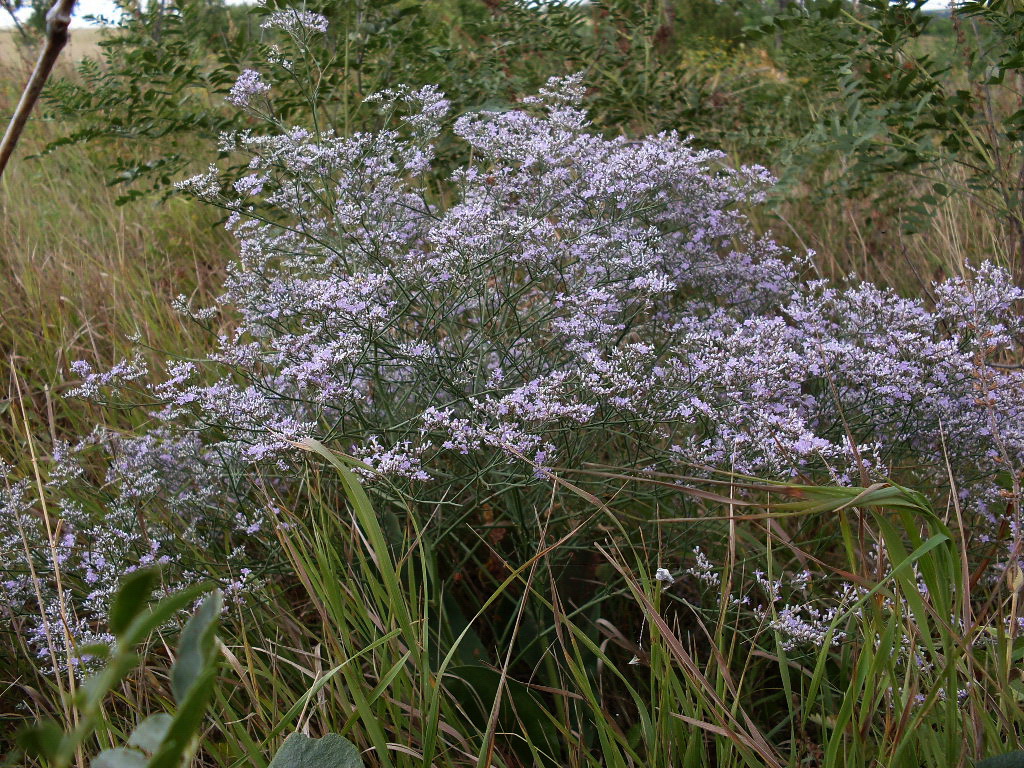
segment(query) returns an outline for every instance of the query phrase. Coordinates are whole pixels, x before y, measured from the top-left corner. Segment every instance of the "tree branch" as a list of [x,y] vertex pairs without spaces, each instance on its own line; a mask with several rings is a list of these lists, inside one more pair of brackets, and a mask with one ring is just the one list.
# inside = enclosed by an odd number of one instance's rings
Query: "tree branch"
[[67,43],[70,35],[68,30],[76,0],[57,0],[46,16],[46,40],[35,67],[22,95],[0,144],[0,176],[1,178],[30,114],[46,83],[60,53]]

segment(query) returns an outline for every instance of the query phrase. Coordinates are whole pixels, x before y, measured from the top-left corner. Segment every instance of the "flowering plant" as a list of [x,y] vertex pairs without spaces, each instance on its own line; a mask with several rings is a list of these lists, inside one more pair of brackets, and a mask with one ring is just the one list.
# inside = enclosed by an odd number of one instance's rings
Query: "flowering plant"
[[[65,500],[67,560],[93,588],[81,609],[101,612],[117,571],[168,558],[183,539],[199,549],[227,527],[243,541],[260,541],[260,532],[276,523],[272,495],[285,492],[298,464],[297,444],[312,437],[362,461],[360,471],[384,493],[403,493],[423,504],[458,501],[472,510],[501,496],[510,507],[527,510],[559,468],[594,463],[644,471],[707,467],[786,478],[820,478],[844,484],[908,472],[919,482],[955,483],[967,510],[991,536],[1009,521],[1018,555],[1017,499],[1024,444],[1021,373],[1013,364],[1022,327],[1015,308],[1023,295],[1003,271],[986,264],[967,277],[935,285],[933,307],[866,283],[833,286],[800,278],[801,261],[752,228],[740,208],[760,202],[773,179],[763,168],[729,168],[722,153],[696,149],[673,132],[633,140],[598,136],[587,122],[581,76],[554,78],[518,109],[462,115],[452,132],[469,147],[469,162],[446,180],[432,173],[431,160],[448,122],[448,103],[436,88],[399,88],[370,97],[384,113],[385,129],[346,136],[288,125],[273,114],[273,85],[247,70],[232,89],[231,101],[270,120],[275,133],[225,135],[221,150],[250,153],[249,173],[227,185],[215,169],[182,182],[180,188],[225,209],[240,248],[215,307],[181,309],[218,335],[207,360],[172,361],[153,384],[140,356],[103,373],[76,363],[80,396],[143,398],[160,426],[141,436],[97,436],[113,453],[105,486],[107,514],[98,522]],[[277,20],[293,35],[316,34],[323,24],[307,14]],[[147,510],[157,502],[171,510],[178,525],[146,525]],[[241,561],[228,595],[243,590],[252,573]],[[18,517],[23,489],[17,485],[7,499]],[[28,584],[14,579],[7,586],[29,598]],[[1011,499],[1010,521],[994,505]],[[70,458],[57,475],[76,472]],[[58,599],[54,614],[72,615]]]
[[213,171],[182,182],[182,188],[228,209],[241,251],[217,308],[197,311],[199,319],[228,312],[239,319],[210,360],[232,371],[213,384],[199,384],[196,364],[175,364],[171,378],[150,390],[164,405],[162,420],[211,421],[222,429],[222,449],[242,464],[285,456],[297,439],[312,435],[352,452],[380,475],[448,487],[482,471],[513,474],[596,461],[639,468],[714,465],[750,474],[793,475],[824,471],[837,482],[888,475],[903,464],[940,470],[944,453],[952,459],[964,488],[1018,464],[1022,445],[1017,430],[1021,374],[997,361],[1012,359],[1021,330],[1015,307],[1022,295],[1001,270],[985,264],[972,276],[934,286],[934,307],[855,280],[843,288],[799,279],[800,264],[769,238],[755,234],[737,206],[759,203],[772,179],[763,168],[729,169],[720,153],[695,150],[673,133],[633,141],[595,136],[579,106],[584,94],[579,76],[553,80],[518,111],[466,115],[455,121],[454,132],[471,147],[472,160],[438,194],[429,165],[448,105],[435,88],[401,89],[372,97],[401,127],[346,138],[291,128],[274,137],[230,136],[225,145],[252,152],[251,172],[226,191]]

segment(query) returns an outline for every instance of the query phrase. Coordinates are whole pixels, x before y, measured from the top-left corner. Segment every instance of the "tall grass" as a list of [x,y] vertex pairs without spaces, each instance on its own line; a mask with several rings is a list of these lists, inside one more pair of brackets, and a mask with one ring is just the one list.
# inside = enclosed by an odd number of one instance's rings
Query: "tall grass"
[[[114,205],[117,194],[104,177],[106,154],[120,150],[78,146],[57,154],[36,158],[30,157],[58,134],[37,110],[0,185],[0,269],[6,277],[0,283],[0,456],[28,477],[35,471],[33,456],[45,459],[57,439],[75,440],[89,433],[101,421],[115,428],[130,428],[137,417],[127,413],[99,414],[83,402],[64,399],[70,362],[79,359],[113,362],[128,353],[130,337],[136,334],[151,348],[189,350],[199,342],[194,330],[171,310],[169,301],[179,293],[205,295],[215,281],[229,251],[228,239],[209,212],[177,200],[124,207]],[[0,639],[0,703],[6,715],[36,711],[44,700],[59,702],[60,692],[53,679],[38,675],[23,639],[15,634]],[[0,115],[11,113],[32,58],[13,43],[13,33],[0,31]],[[69,55],[86,55],[95,51],[96,35],[79,29],[73,33]],[[138,691],[147,700],[153,694]]]
[[[423,521],[376,510],[350,470],[353,461],[309,440],[308,504],[288,510],[280,536],[286,560],[269,568],[265,589],[226,617],[222,652],[226,662],[198,765],[263,766],[288,732],[339,732],[359,744],[369,765],[415,768],[422,766],[682,766],[686,768],[788,766],[970,766],[977,758],[1016,747],[1022,723],[1016,669],[1020,642],[1005,621],[1016,618],[1018,584],[972,584],[962,531],[936,515],[918,494],[893,486],[838,489],[764,485],[762,501],[730,504],[718,491],[677,486],[707,502],[702,520],[671,518],[647,521],[663,532],[701,525],[700,540],[707,545],[711,519],[724,551],[720,601],[705,593],[703,606],[686,581],[667,586],[654,578],[653,563],[676,563],[680,552],[614,524],[591,546],[602,566],[591,593],[576,602],[556,589],[558,557],[597,519],[614,520],[597,498],[588,516],[562,536],[539,539],[532,550],[503,561],[472,605],[425,542]],[[833,570],[862,589],[830,628],[847,636],[841,644],[810,652],[787,650],[783,637],[764,626],[752,627],[727,594],[754,594],[752,570],[766,568],[770,577],[795,562],[816,562],[826,536],[838,537],[850,565]],[[159,656],[110,703],[98,746],[116,744],[133,726],[138,713],[168,707],[169,695]],[[883,576],[867,565],[865,541],[885,565]],[[613,602],[618,608],[594,622],[594,607]],[[552,478],[564,491],[584,493],[565,476]],[[322,481],[340,473],[344,494],[335,496],[336,483]],[[904,662],[916,654],[928,659],[930,666]],[[493,610],[508,596],[515,609]],[[543,522],[553,511],[536,510]]]
[[[291,727],[340,731],[359,742],[379,765],[778,766],[961,766],[1016,746],[1022,719],[1013,669],[1019,643],[1007,622],[1016,619],[1016,584],[972,585],[963,532],[947,525],[919,495],[890,485],[865,489],[767,488],[782,499],[744,508],[710,506],[726,556],[720,602],[707,594],[702,608],[684,583],[666,588],[653,577],[653,564],[678,562],[680,553],[616,527],[592,546],[601,561],[601,580],[577,603],[553,587],[559,554],[585,535],[586,521],[556,540],[542,539],[491,578],[474,613],[461,611],[453,582],[443,583],[435,554],[422,547],[423,532],[411,516],[389,533],[345,466],[346,461],[316,443],[309,447],[345,475],[350,504],[312,494],[315,504],[297,512],[285,545],[305,593],[300,613],[249,618],[244,624],[245,645],[233,649],[246,689],[224,717],[253,736],[225,736],[240,753],[263,732],[275,736]],[[847,634],[843,643],[808,654],[785,649],[784,638],[763,626],[752,630],[727,594],[752,594],[752,569],[778,572],[795,562],[815,561],[832,536],[843,542],[850,569],[835,569],[862,591],[831,627]],[[701,542],[710,539],[706,520],[652,520],[661,529],[701,526]],[[489,610],[506,592],[515,596],[516,610],[496,613]],[[614,601],[619,609],[594,623],[593,606]],[[865,543],[879,555],[884,575],[869,567]],[[270,674],[273,664],[292,664],[301,674]],[[270,626],[290,638],[260,636],[260,628]],[[310,488],[324,470],[311,463]],[[603,517],[603,504],[594,499],[593,516]],[[931,664],[902,663],[919,654]],[[543,521],[553,510],[537,510]]]
[[[126,147],[100,148],[80,145],[44,157],[31,157],[59,134],[38,110],[0,187],[0,268],[7,277],[0,286],[0,354],[1,402],[11,405],[17,379],[30,404],[29,411],[39,435],[70,437],[90,431],[94,415],[85,413],[82,404],[64,402],[59,395],[68,384],[67,365],[77,359],[111,362],[126,353],[128,337],[138,334],[145,344],[156,349],[190,349],[193,330],[171,310],[169,300],[181,293],[203,297],[215,284],[231,245],[211,213],[177,199],[160,202],[148,201],[128,207],[116,206],[117,190],[106,183],[105,170],[109,155],[132,151]],[[28,66],[11,43],[12,32],[0,33],[5,58],[0,59],[0,114],[10,113]],[[95,50],[96,33],[74,31],[71,55],[86,55]],[[3,456],[16,458],[22,451],[24,437],[0,429]]]
[[[795,253],[814,252],[813,268],[820,277],[839,280],[853,273],[862,279],[893,287],[906,295],[926,295],[932,282],[948,277],[966,275],[968,266],[988,259],[1019,274],[1019,259],[1006,223],[990,210],[967,199],[950,197],[934,207],[927,226],[915,232],[907,232],[901,225],[901,201],[911,201],[927,193],[930,183],[892,179],[887,201],[838,195],[823,198],[818,191],[842,170],[832,170],[821,178],[808,180],[781,192],[772,208],[753,213],[760,228],[771,231]],[[961,169],[949,168],[944,177],[964,177]]]

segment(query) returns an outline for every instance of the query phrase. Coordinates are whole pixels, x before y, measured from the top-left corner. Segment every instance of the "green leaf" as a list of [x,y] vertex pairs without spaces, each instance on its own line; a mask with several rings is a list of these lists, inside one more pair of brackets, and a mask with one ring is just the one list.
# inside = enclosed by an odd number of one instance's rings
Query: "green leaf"
[[106,694],[116,686],[139,662],[139,656],[129,650],[118,650],[108,664],[85,680],[79,689],[75,699],[76,705],[83,709],[92,711],[98,708]]
[[216,679],[216,658],[212,658],[209,667],[190,686],[188,692],[168,728],[159,750],[148,763],[148,768],[179,768],[182,763],[201,726],[209,701],[212,696]]
[[194,744],[214,688],[219,657],[216,647],[216,630],[222,606],[222,593],[216,589],[202,604],[187,623],[179,642],[176,661],[171,670],[172,690],[179,709],[172,718],[166,716],[148,719],[140,728],[153,721],[144,734],[154,746],[154,754],[146,768],[179,768]]
[[120,638],[132,622],[143,610],[147,604],[158,581],[159,573],[156,569],[140,569],[125,577],[114,599],[109,616],[109,623],[110,631]]
[[157,752],[165,738],[173,719],[170,715],[163,713],[158,713],[147,718],[139,724],[128,740],[128,744],[141,749],[148,753],[152,754]]
[[144,754],[136,750],[121,748],[116,748],[103,751],[91,761],[91,768],[147,768],[147,761]]
[[147,613],[142,614],[136,617],[120,639],[120,644],[127,648],[132,647],[140,643],[153,631],[168,621],[179,611],[185,608],[208,589],[210,585],[201,583],[177,592],[162,599]]
[[93,644],[81,645],[76,648],[77,658],[82,659],[87,659],[96,660],[108,658],[111,654],[111,646],[104,643],[95,643]]
[[215,634],[222,606],[222,597],[220,591],[216,589],[204,602],[188,622],[179,641],[177,657],[171,673],[172,690],[176,701],[180,705],[185,701],[192,686],[205,672],[210,666],[215,657]]
[[162,599],[150,610],[141,613],[133,618],[118,640],[118,648],[108,664],[98,672],[87,679],[78,692],[77,701],[80,706],[86,709],[97,708],[104,697],[138,662],[138,656],[130,650],[140,643],[153,631],[160,627],[207,589],[206,584],[198,584]]
[[330,733],[319,739],[314,739],[299,733],[294,733],[288,737],[267,768],[363,768],[363,762],[357,748],[346,739],[336,734]]
[[1024,768],[1024,751],[1020,750],[987,758],[977,763],[975,768]]
[[51,720],[43,720],[36,725],[22,730],[17,737],[17,742],[25,751],[34,756],[44,757],[47,761],[54,761],[60,751],[61,744],[64,739],[64,733],[57,723]]

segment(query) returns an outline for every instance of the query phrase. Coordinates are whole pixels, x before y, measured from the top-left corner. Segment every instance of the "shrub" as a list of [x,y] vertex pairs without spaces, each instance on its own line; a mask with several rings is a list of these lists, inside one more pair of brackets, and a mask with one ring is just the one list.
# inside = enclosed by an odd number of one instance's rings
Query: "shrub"
[[[425,3],[402,0],[307,2],[297,9],[277,0],[242,8],[203,0],[172,0],[123,13],[117,32],[102,42],[103,61],[81,61],[76,77],[59,78],[46,89],[52,114],[61,119],[63,135],[48,146],[48,152],[70,143],[115,144],[116,160],[106,165],[107,183],[121,185],[123,203],[149,192],[169,193],[172,181],[194,166],[192,147],[214,141],[220,132],[254,127],[248,115],[221,106],[237,75],[271,58],[294,66],[293,71],[278,70],[275,94],[276,111],[291,123],[327,125],[341,134],[372,128],[375,114],[363,103],[366,95],[396,83],[439,84],[460,114],[536,88],[552,73],[585,69],[595,88],[590,106],[599,128],[610,131],[693,130],[709,143],[726,136],[761,154],[770,136],[789,131],[775,125],[792,120],[777,108],[783,92],[794,90],[763,76],[764,57],[738,45],[743,14],[733,5],[704,2],[637,3],[627,0],[580,3],[570,0],[542,3],[447,0]],[[325,34],[303,35],[298,49],[285,29],[264,23],[275,15],[321,11],[331,24]],[[442,167],[449,170],[463,157],[448,157],[450,147],[440,146]]]
[[[811,125],[788,146],[789,166],[802,177],[825,158],[841,158],[845,168],[829,187],[845,196],[865,195],[892,210],[893,221],[908,232],[927,231],[939,207],[955,196],[957,206],[977,205],[1002,223],[1008,262],[1019,266],[1024,239],[1021,191],[1022,148],[1021,113],[1017,88],[1024,46],[1024,23],[1014,5],[996,0],[972,0],[951,6],[949,21],[927,10],[921,0],[867,0],[861,3],[825,2],[789,5],[761,29],[776,34],[779,61],[791,76],[803,79],[821,98]],[[892,183],[899,178],[916,182],[917,187]],[[823,183],[814,193],[827,191]]]
[[[1019,721],[1011,662],[1021,625],[1015,595],[1020,588],[1021,290],[991,264],[930,287],[927,300],[909,299],[852,277],[841,285],[803,278],[804,264],[747,221],[773,182],[763,168],[730,168],[726,158],[669,132],[634,140],[601,136],[582,109],[582,77],[556,78],[518,106],[456,116],[439,88],[394,88],[358,107],[381,112],[379,129],[348,134],[317,120],[304,127],[293,104],[305,76],[278,53],[267,68],[243,70],[224,93],[267,133],[236,132],[221,138],[226,166],[181,182],[181,188],[224,210],[240,249],[214,306],[177,305],[210,335],[209,353],[195,360],[141,353],[106,371],[75,363],[78,394],[146,413],[150,428],[126,435],[99,428],[76,446],[56,445],[47,483],[3,477],[0,554],[14,631],[52,670],[93,668],[119,575],[160,563],[165,593],[214,575],[228,599],[226,654],[241,682],[220,698],[208,756],[222,763],[253,758],[253,736],[272,738],[293,722],[349,733],[385,765],[473,764],[632,765],[783,765],[824,751],[820,764],[937,765],[1012,741]],[[289,36],[298,49],[323,35],[325,21],[313,13],[268,14],[268,31]],[[160,698],[160,684],[147,675],[140,694],[113,703],[110,733],[123,732],[136,704]],[[879,480],[914,483],[950,505],[944,522],[922,496]],[[726,474],[729,496],[690,487]],[[76,687],[70,674],[49,676],[56,689]],[[347,467],[362,474],[374,506]]]

